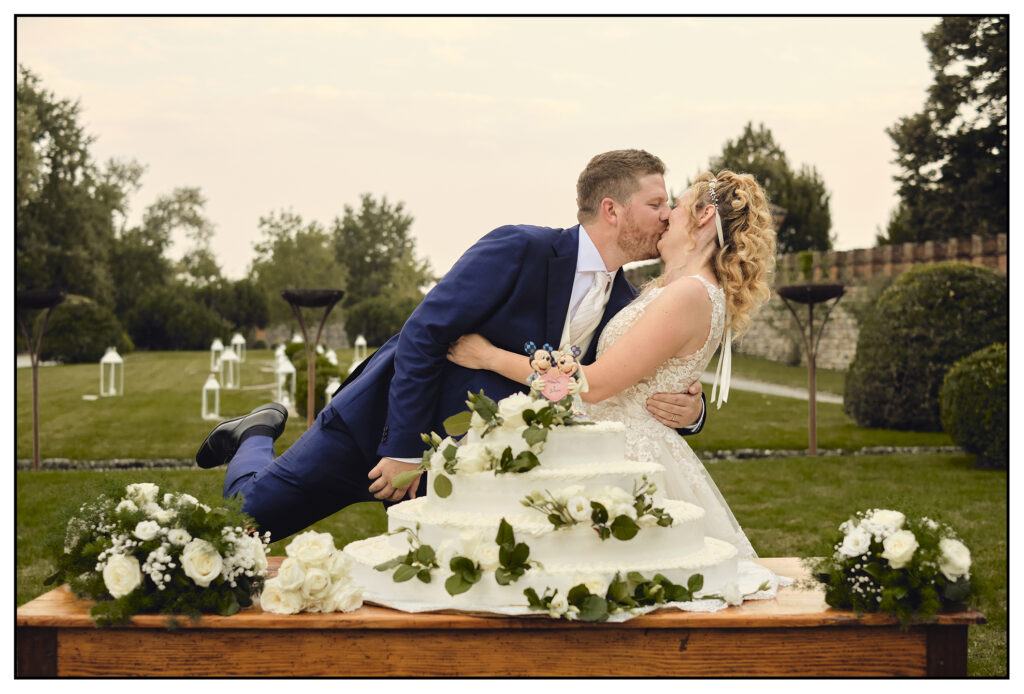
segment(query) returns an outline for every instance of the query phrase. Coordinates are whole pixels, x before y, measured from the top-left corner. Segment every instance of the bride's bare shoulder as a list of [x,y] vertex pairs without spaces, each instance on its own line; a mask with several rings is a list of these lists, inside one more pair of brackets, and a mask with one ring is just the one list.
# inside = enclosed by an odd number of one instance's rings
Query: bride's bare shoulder
[[709,313],[711,309],[711,300],[704,283],[696,276],[680,278],[663,286],[660,295],[657,299],[667,306],[677,307],[683,310],[690,311],[706,309]]

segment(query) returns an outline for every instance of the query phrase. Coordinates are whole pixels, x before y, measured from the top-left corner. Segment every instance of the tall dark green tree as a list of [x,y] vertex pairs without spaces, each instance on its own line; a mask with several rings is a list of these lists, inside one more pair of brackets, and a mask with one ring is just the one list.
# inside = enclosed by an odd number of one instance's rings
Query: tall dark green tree
[[346,330],[351,337],[362,333],[370,343],[377,344],[398,331],[423,297],[422,287],[431,281],[431,272],[428,262],[417,257],[415,251],[415,241],[410,232],[414,217],[404,212],[404,203],[391,204],[384,195],[379,201],[367,193],[360,196],[359,210],[346,204],[342,219],[335,218],[332,227],[335,252],[338,262],[347,269],[348,277],[343,305],[346,315]]
[[830,195],[820,174],[814,166],[802,165],[798,171],[793,170],[784,151],[776,142],[770,130],[761,123],[756,130],[749,121],[742,134],[734,140],[727,140],[720,156],[712,157],[708,168],[714,172],[726,169],[739,173],[748,173],[754,176],[762,186],[770,202],[785,209],[786,215],[777,235],[778,251],[784,253],[806,250],[827,250],[832,247],[831,226]]
[[959,16],[942,18],[931,31],[923,34],[934,76],[922,112],[902,118],[887,131],[895,144],[896,162],[902,171],[894,178],[899,184],[900,204],[890,218],[886,233],[878,236],[879,243],[934,240],[974,234],[991,235],[1008,231],[1008,17]]
[[110,162],[104,169],[94,163],[88,150],[94,139],[86,134],[80,122],[79,102],[59,98],[44,88],[39,78],[20,65],[16,91],[16,174],[15,229],[16,285],[18,289],[49,287],[87,296],[107,306],[113,306],[114,283],[110,270],[110,256],[115,237],[115,219],[126,212],[127,188],[135,184],[142,169]]

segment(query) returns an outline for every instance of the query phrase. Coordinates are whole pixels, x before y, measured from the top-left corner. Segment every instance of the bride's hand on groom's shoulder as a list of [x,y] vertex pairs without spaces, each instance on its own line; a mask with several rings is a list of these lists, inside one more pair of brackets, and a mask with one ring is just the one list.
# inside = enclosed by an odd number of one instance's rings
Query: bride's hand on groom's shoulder
[[369,479],[374,480],[368,488],[375,498],[384,501],[399,501],[408,494],[410,499],[416,498],[420,475],[418,475],[406,486],[396,489],[391,485],[391,480],[400,473],[413,470],[418,466],[413,463],[408,463],[384,457],[378,463],[368,474]]
[[656,393],[647,400],[646,406],[648,411],[661,423],[673,429],[678,429],[690,427],[697,422],[703,411],[703,405],[701,396],[702,388],[700,381],[694,381],[687,392],[677,393]]
[[489,350],[494,346],[487,339],[478,334],[470,334],[461,337],[450,345],[447,354],[447,359],[460,366],[471,369],[488,369],[488,360]]

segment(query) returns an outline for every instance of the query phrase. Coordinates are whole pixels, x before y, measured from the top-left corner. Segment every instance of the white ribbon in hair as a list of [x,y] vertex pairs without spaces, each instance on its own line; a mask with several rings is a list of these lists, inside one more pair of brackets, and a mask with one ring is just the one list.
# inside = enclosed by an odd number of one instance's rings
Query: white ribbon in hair
[[[721,390],[717,402],[717,408],[720,409],[722,403],[727,401],[731,378],[731,354],[732,332],[731,327],[726,327],[714,382],[711,401],[715,400],[721,378]],[[717,204],[716,205],[715,221],[719,244],[724,248],[724,235]],[[717,181],[711,183],[712,192],[714,190],[714,185]]]

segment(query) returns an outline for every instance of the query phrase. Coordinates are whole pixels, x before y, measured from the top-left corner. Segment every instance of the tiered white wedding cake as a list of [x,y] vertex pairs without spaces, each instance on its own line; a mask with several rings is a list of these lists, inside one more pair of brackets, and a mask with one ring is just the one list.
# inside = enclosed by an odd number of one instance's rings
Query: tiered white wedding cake
[[445,422],[449,435],[466,434],[460,442],[434,434],[423,438],[430,445],[421,467],[428,475],[428,496],[397,504],[388,510],[389,533],[349,544],[343,552],[354,562],[353,578],[364,587],[364,600],[408,611],[447,609],[515,614],[546,613],[552,616],[592,621],[619,620],[670,604],[687,609],[713,610],[743,600],[737,580],[737,551],[732,545],[704,535],[704,510],[688,502],[666,499],[659,490],[664,469],[660,464],[626,460],[624,426],[614,422],[588,422],[572,414],[570,397],[558,403],[517,393],[497,403],[481,395],[470,395],[470,410]]

